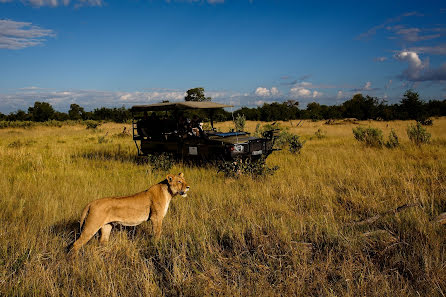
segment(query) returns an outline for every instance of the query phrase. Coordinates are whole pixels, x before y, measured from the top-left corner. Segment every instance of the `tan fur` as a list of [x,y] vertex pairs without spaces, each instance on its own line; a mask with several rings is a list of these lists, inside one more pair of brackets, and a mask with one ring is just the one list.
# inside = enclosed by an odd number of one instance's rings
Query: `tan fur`
[[97,231],[101,230],[101,234],[100,243],[107,243],[112,227],[112,223],[117,223],[126,226],[136,226],[147,220],[152,221],[152,226],[156,241],[160,237],[163,219],[166,214],[170,202],[173,196],[179,194],[185,197],[189,187],[184,179],[183,172],[178,175],[167,175],[166,180],[152,186],[147,190],[133,195],[121,197],[104,198],[93,201],[86,206],[82,213],[80,224],[82,231],[80,237],[73,244],[71,251],[75,253],[94,236]]

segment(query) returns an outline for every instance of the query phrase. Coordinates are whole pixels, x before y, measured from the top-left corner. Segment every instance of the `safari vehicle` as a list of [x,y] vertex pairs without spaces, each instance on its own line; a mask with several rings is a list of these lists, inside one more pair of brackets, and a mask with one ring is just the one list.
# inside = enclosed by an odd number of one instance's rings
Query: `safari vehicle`
[[[136,145],[139,156],[143,156],[162,153],[170,153],[181,159],[194,159],[206,161],[211,160],[232,160],[240,158],[245,158],[257,159],[261,157],[266,157],[273,151],[274,131],[268,131],[260,138],[250,136],[249,132],[235,131],[225,133],[217,132],[213,125],[213,116],[216,109],[233,106],[210,102],[184,101],[186,102],[162,103],[147,105],[136,105],[131,108],[133,120],[133,139]],[[209,116],[211,128],[207,130],[203,130],[202,124],[197,118],[191,122],[183,116],[186,110],[205,110]]]

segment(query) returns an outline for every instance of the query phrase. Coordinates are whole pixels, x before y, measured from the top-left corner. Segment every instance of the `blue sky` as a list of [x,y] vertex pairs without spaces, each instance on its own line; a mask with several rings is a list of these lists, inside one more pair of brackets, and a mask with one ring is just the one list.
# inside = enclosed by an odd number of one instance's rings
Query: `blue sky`
[[442,1],[303,1],[269,0],[143,0],[118,1],[110,0],[0,0],[0,112],[7,113],[21,109],[26,109],[36,101],[48,101],[58,110],[66,111],[71,103],[77,103],[89,110],[102,106],[116,107],[157,102],[164,100],[182,100],[187,89],[200,86],[217,102],[231,103],[237,106],[254,106],[276,101],[297,100],[303,106],[314,101],[324,104],[339,104],[359,92],[397,103],[406,89],[413,88],[425,99],[446,99],[446,4]]

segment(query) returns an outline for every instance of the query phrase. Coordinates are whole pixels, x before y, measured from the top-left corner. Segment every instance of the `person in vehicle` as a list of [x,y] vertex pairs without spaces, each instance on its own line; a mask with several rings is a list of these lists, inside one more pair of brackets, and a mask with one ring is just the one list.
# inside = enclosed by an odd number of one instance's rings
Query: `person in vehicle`
[[143,137],[149,137],[148,129],[147,129],[149,124],[149,120],[148,116],[147,111],[145,111],[143,116],[137,123],[137,130],[139,135]]
[[204,132],[203,127],[203,121],[196,115],[194,115],[192,120],[191,123],[192,134],[197,137],[208,138],[206,133]]

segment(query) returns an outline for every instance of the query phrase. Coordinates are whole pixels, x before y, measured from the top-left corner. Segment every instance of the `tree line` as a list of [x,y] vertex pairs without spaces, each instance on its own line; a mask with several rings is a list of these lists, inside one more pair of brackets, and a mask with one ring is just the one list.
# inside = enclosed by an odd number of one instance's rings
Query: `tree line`
[[[305,109],[299,109],[299,102],[292,100],[282,102],[266,103],[261,106],[253,108],[243,107],[237,110],[233,114],[224,110],[220,110],[214,113],[214,119],[218,121],[231,120],[239,114],[244,115],[247,120],[264,121],[271,121],[301,119],[321,120],[347,118],[355,118],[359,120],[407,120],[411,119],[421,121],[431,117],[446,116],[446,100],[435,100],[423,101],[417,92],[408,89],[404,94],[400,102],[395,104],[389,104],[385,101],[368,95],[356,94],[350,99],[339,105],[325,105],[315,102],[309,103]],[[29,121],[42,122],[50,120],[64,121],[69,120],[87,120],[110,121],[122,123],[131,120],[131,112],[126,107],[114,108],[99,107],[91,111],[87,111],[77,104],[71,104],[68,113],[56,111],[48,102],[35,102],[33,106],[29,107],[27,112],[21,110],[7,115],[0,113],[0,120],[7,121]],[[204,97],[204,88],[197,88],[187,91],[186,101],[210,101],[211,97]],[[203,112],[203,117],[207,116]]]
[[299,109],[299,102],[290,100],[282,103],[265,104],[256,108],[250,108],[244,107],[233,113],[235,114],[244,114],[247,120],[270,121],[300,119],[325,120],[331,119],[352,118],[360,120],[366,120],[370,119],[377,120],[416,120],[421,121],[431,117],[446,116],[446,100],[433,100],[425,101],[421,100],[418,93],[408,89],[404,94],[400,102],[395,104],[389,104],[385,101],[368,95],[356,94],[351,99],[346,101],[339,105],[325,105],[314,102],[307,104],[306,109]]

